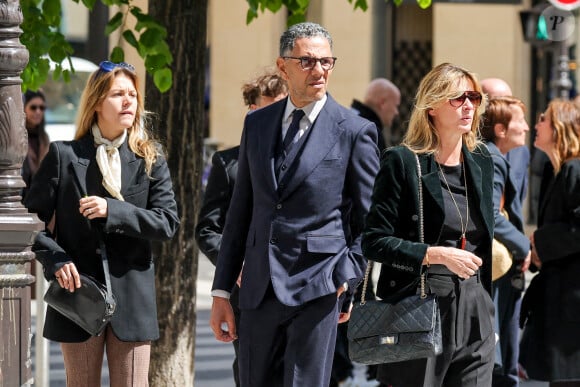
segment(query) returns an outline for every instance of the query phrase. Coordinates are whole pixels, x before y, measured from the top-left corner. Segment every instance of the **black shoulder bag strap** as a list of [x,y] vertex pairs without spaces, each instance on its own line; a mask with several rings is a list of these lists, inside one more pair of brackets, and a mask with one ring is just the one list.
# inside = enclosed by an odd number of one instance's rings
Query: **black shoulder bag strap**
[[99,246],[100,254],[102,259],[102,263],[105,281],[107,292],[106,296],[107,302],[108,307],[112,309],[108,311],[111,314],[113,314],[115,307],[115,302],[112,291],[110,276],[106,247],[102,236],[99,231]]

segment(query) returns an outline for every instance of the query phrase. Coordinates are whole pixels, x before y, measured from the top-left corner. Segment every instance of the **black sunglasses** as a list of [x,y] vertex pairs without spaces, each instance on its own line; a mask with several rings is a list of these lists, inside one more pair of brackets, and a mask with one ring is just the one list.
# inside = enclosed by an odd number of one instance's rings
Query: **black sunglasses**
[[455,98],[449,99],[449,103],[456,108],[463,106],[467,98],[471,102],[474,107],[478,107],[481,103],[482,97],[481,93],[474,91],[465,91],[463,94]]
[[135,72],[135,67],[132,65],[125,62],[113,63],[115,62],[107,61],[102,61],[99,65],[100,70],[107,73],[110,72],[117,67],[122,67],[120,68],[126,69],[132,72]]
[[537,123],[541,123],[545,121],[546,119],[545,113],[540,113],[542,114],[539,114],[538,118]]
[[45,105],[29,105],[29,108],[32,110],[38,110],[45,111],[46,107]]
[[323,70],[329,70],[333,68],[337,59],[336,57],[326,57],[318,58],[305,56],[297,57],[287,56],[283,56],[282,59],[292,59],[300,61],[300,64],[303,70],[310,70],[316,66],[317,62],[319,62]]

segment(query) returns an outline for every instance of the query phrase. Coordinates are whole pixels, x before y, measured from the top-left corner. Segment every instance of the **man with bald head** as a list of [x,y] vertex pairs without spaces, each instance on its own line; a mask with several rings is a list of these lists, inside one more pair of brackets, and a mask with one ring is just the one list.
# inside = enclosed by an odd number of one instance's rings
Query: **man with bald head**
[[509,85],[503,80],[499,78],[488,78],[481,81],[481,85],[483,90],[488,96],[489,98],[493,97],[504,96],[513,96],[512,91]]
[[371,121],[376,125],[378,132],[378,146],[380,151],[392,145],[391,135],[389,131],[394,119],[399,113],[398,108],[401,101],[401,94],[397,86],[387,79],[383,78],[376,78],[371,81],[367,88],[363,102],[354,99],[350,107],[356,111],[358,115]]
[[[492,387],[519,386],[518,367],[519,345],[519,319],[523,287],[514,287],[515,279],[519,279],[518,283],[523,284],[523,275],[521,265],[513,264],[507,274],[493,282],[494,292],[494,302],[496,309],[496,330],[500,338],[496,351],[496,366],[494,370]],[[509,171],[516,184],[518,198],[522,204],[526,196],[528,176],[527,172],[530,159],[530,153],[527,146],[522,146],[513,149],[506,154],[510,167]],[[489,78],[481,81],[482,88],[489,98],[512,95],[511,89],[506,82],[498,78]]]

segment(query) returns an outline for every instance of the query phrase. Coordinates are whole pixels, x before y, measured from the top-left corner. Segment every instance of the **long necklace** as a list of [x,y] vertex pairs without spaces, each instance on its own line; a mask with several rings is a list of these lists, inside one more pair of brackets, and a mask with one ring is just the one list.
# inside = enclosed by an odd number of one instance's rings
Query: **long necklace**
[[446,179],[445,174],[442,169],[441,164],[437,163],[439,167],[440,172],[450,196],[456,208],[460,218],[461,229],[460,248],[465,250],[466,242],[466,233],[469,220],[469,207],[467,187],[466,176],[462,163],[462,173],[463,171],[466,199],[466,221],[464,226],[463,222],[463,218],[461,212],[457,203],[450,189],[450,187]]

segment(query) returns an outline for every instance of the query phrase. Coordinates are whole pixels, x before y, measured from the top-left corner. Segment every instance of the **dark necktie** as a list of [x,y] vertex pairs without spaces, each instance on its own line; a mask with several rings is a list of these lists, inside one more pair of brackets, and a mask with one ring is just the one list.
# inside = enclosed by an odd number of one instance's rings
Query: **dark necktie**
[[294,139],[300,127],[300,121],[305,114],[303,110],[295,109],[292,114],[292,120],[290,126],[289,126],[283,141],[283,150],[287,153],[292,146]]

